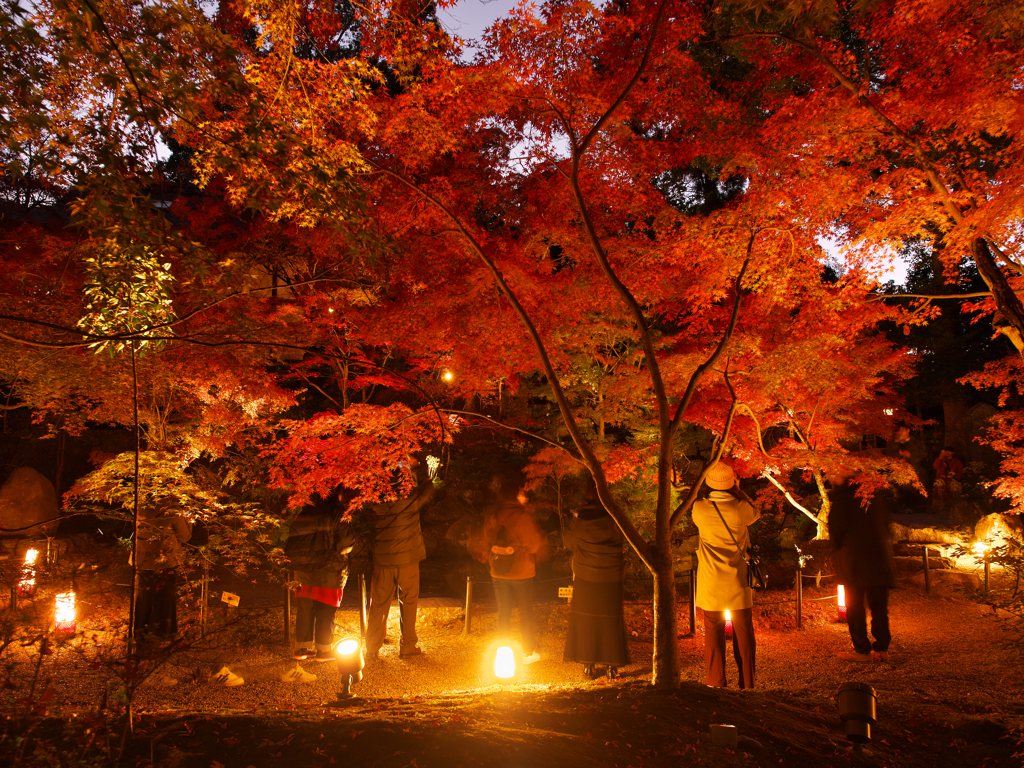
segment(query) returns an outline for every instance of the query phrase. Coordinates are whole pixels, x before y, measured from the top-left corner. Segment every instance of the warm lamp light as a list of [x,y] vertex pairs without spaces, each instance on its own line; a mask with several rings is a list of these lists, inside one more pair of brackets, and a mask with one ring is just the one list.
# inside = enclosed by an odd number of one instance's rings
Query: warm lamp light
[[426,461],[428,472],[429,479],[434,479],[436,476],[441,463],[439,458],[431,455],[426,456]]
[[21,576],[18,585],[18,595],[24,597],[30,597],[34,594],[35,588],[35,566],[39,553],[35,548],[29,548],[26,553]]
[[55,598],[55,633],[59,635],[74,634],[76,630],[76,619],[75,596],[75,592],[68,592],[57,594]]
[[449,370],[444,370],[441,377],[444,381],[449,382],[453,381],[454,376],[453,372]]
[[733,625],[732,618],[730,610],[725,610],[725,633],[727,637],[731,636],[733,633]]
[[494,673],[497,678],[506,680],[514,677],[516,673],[516,663],[515,654],[512,648],[508,646],[501,646],[496,650],[494,665]]
[[838,585],[837,598],[837,610],[838,608],[837,619],[844,622],[847,618],[847,608],[845,596],[845,590],[844,585]]
[[348,636],[340,639],[334,646],[338,670],[341,675],[343,688],[339,694],[340,698],[344,699],[352,697],[351,688],[353,684],[362,680],[362,672],[365,665],[364,647],[360,638]]

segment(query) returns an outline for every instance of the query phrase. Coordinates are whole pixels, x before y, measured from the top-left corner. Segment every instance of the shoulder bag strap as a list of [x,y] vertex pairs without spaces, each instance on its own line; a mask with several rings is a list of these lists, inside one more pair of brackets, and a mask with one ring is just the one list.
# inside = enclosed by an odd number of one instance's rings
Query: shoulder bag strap
[[738,551],[740,551],[745,563],[747,560],[747,556],[745,552],[741,551],[738,542],[730,527],[725,520],[716,502],[709,499],[718,514],[731,538],[736,546]]

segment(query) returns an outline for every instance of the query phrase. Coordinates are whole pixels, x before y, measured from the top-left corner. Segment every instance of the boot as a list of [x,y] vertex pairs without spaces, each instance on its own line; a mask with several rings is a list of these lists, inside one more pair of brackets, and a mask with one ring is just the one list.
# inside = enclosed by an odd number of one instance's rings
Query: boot
[[613,666],[609,666],[606,671],[606,675],[609,680],[615,680],[619,679],[618,668]]
[[594,664],[588,663],[584,665],[583,672],[584,676],[590,679],[594,679],[595,675]]

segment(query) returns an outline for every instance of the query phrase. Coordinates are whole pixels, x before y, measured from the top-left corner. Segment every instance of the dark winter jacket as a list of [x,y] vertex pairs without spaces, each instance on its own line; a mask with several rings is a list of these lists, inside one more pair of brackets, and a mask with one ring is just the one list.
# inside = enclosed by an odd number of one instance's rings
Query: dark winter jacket
[[183,562],[184,556],[182,545],[191,538],[192,524],[175,506],[167,506],[159,509],[154,507],[139,507],[138,534],[136,545],[137,568],[144,571],[170,569],[178,566]]
[[623,580],[624,559],[623,550],[623,536],[619,528],[611,517],[606,514],[595,518],[586,519],[586,516],[570,519],[563,533],[563,543],[572,553],[572,568],[575,579],[595,583],[619,582]]
[[375,532],[373,548],[373,557],[374,567],[396,568],[418,563],[427,557],[421,529],[420,512],[431,504],[435,496],[435,488],[432,482],[426,481],[415,489],[409,497],[395,502],[373,505]]
[[831,509],[828,520],[830,537],[834,548],[833,561],[839,583],[848,586],[861,587],[882,586],[895,587],[895,568],[888,526],[888,511],[883,497],[877,495],[865,510],[856,494],[857,486],[850,483],[834,486],[830,493]]
[[302,513],[291,524],[288,538],[285,544],[285,552],[291,562],[295,580],[302,584],[330,589],[343,589],[347,581],[349,561],[349,554],[353,548],[355,541],[348,524],[332,515],[309,513]]

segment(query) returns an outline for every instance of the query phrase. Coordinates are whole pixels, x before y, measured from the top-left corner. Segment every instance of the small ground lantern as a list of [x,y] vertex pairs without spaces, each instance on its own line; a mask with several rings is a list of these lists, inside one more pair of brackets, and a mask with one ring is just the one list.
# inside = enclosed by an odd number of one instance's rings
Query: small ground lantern
[[365,663],[364,650],[362,642],[359,637],[344,637],[337,642],[334,647],[338,670],[342,679],[343,688],[338,697],[344,699],[352,697],[351,686],[362,680]]
[[837,600],[837,621],[847,621],[847,610],[844,585],[838,585]]
[[32,548],[27,550],[18,586],[18,595],[24,597],[30,597],[34,594],[35,588],[36,562],[39,554],[36,549]]
[[55,633],[58,635],[70,635],[76,633],[76,617],[75,596],[74,592],[58,593],[55,598]]
[[730,637],[733,633],[733,625],[732,618],[730,610],[725,610],[725,631],[726,637]]
[[500,680],[509,680],[515,677],[517,668],[515,651],[509,646],[501,646],[496,649],[494,664],[494,675]]

